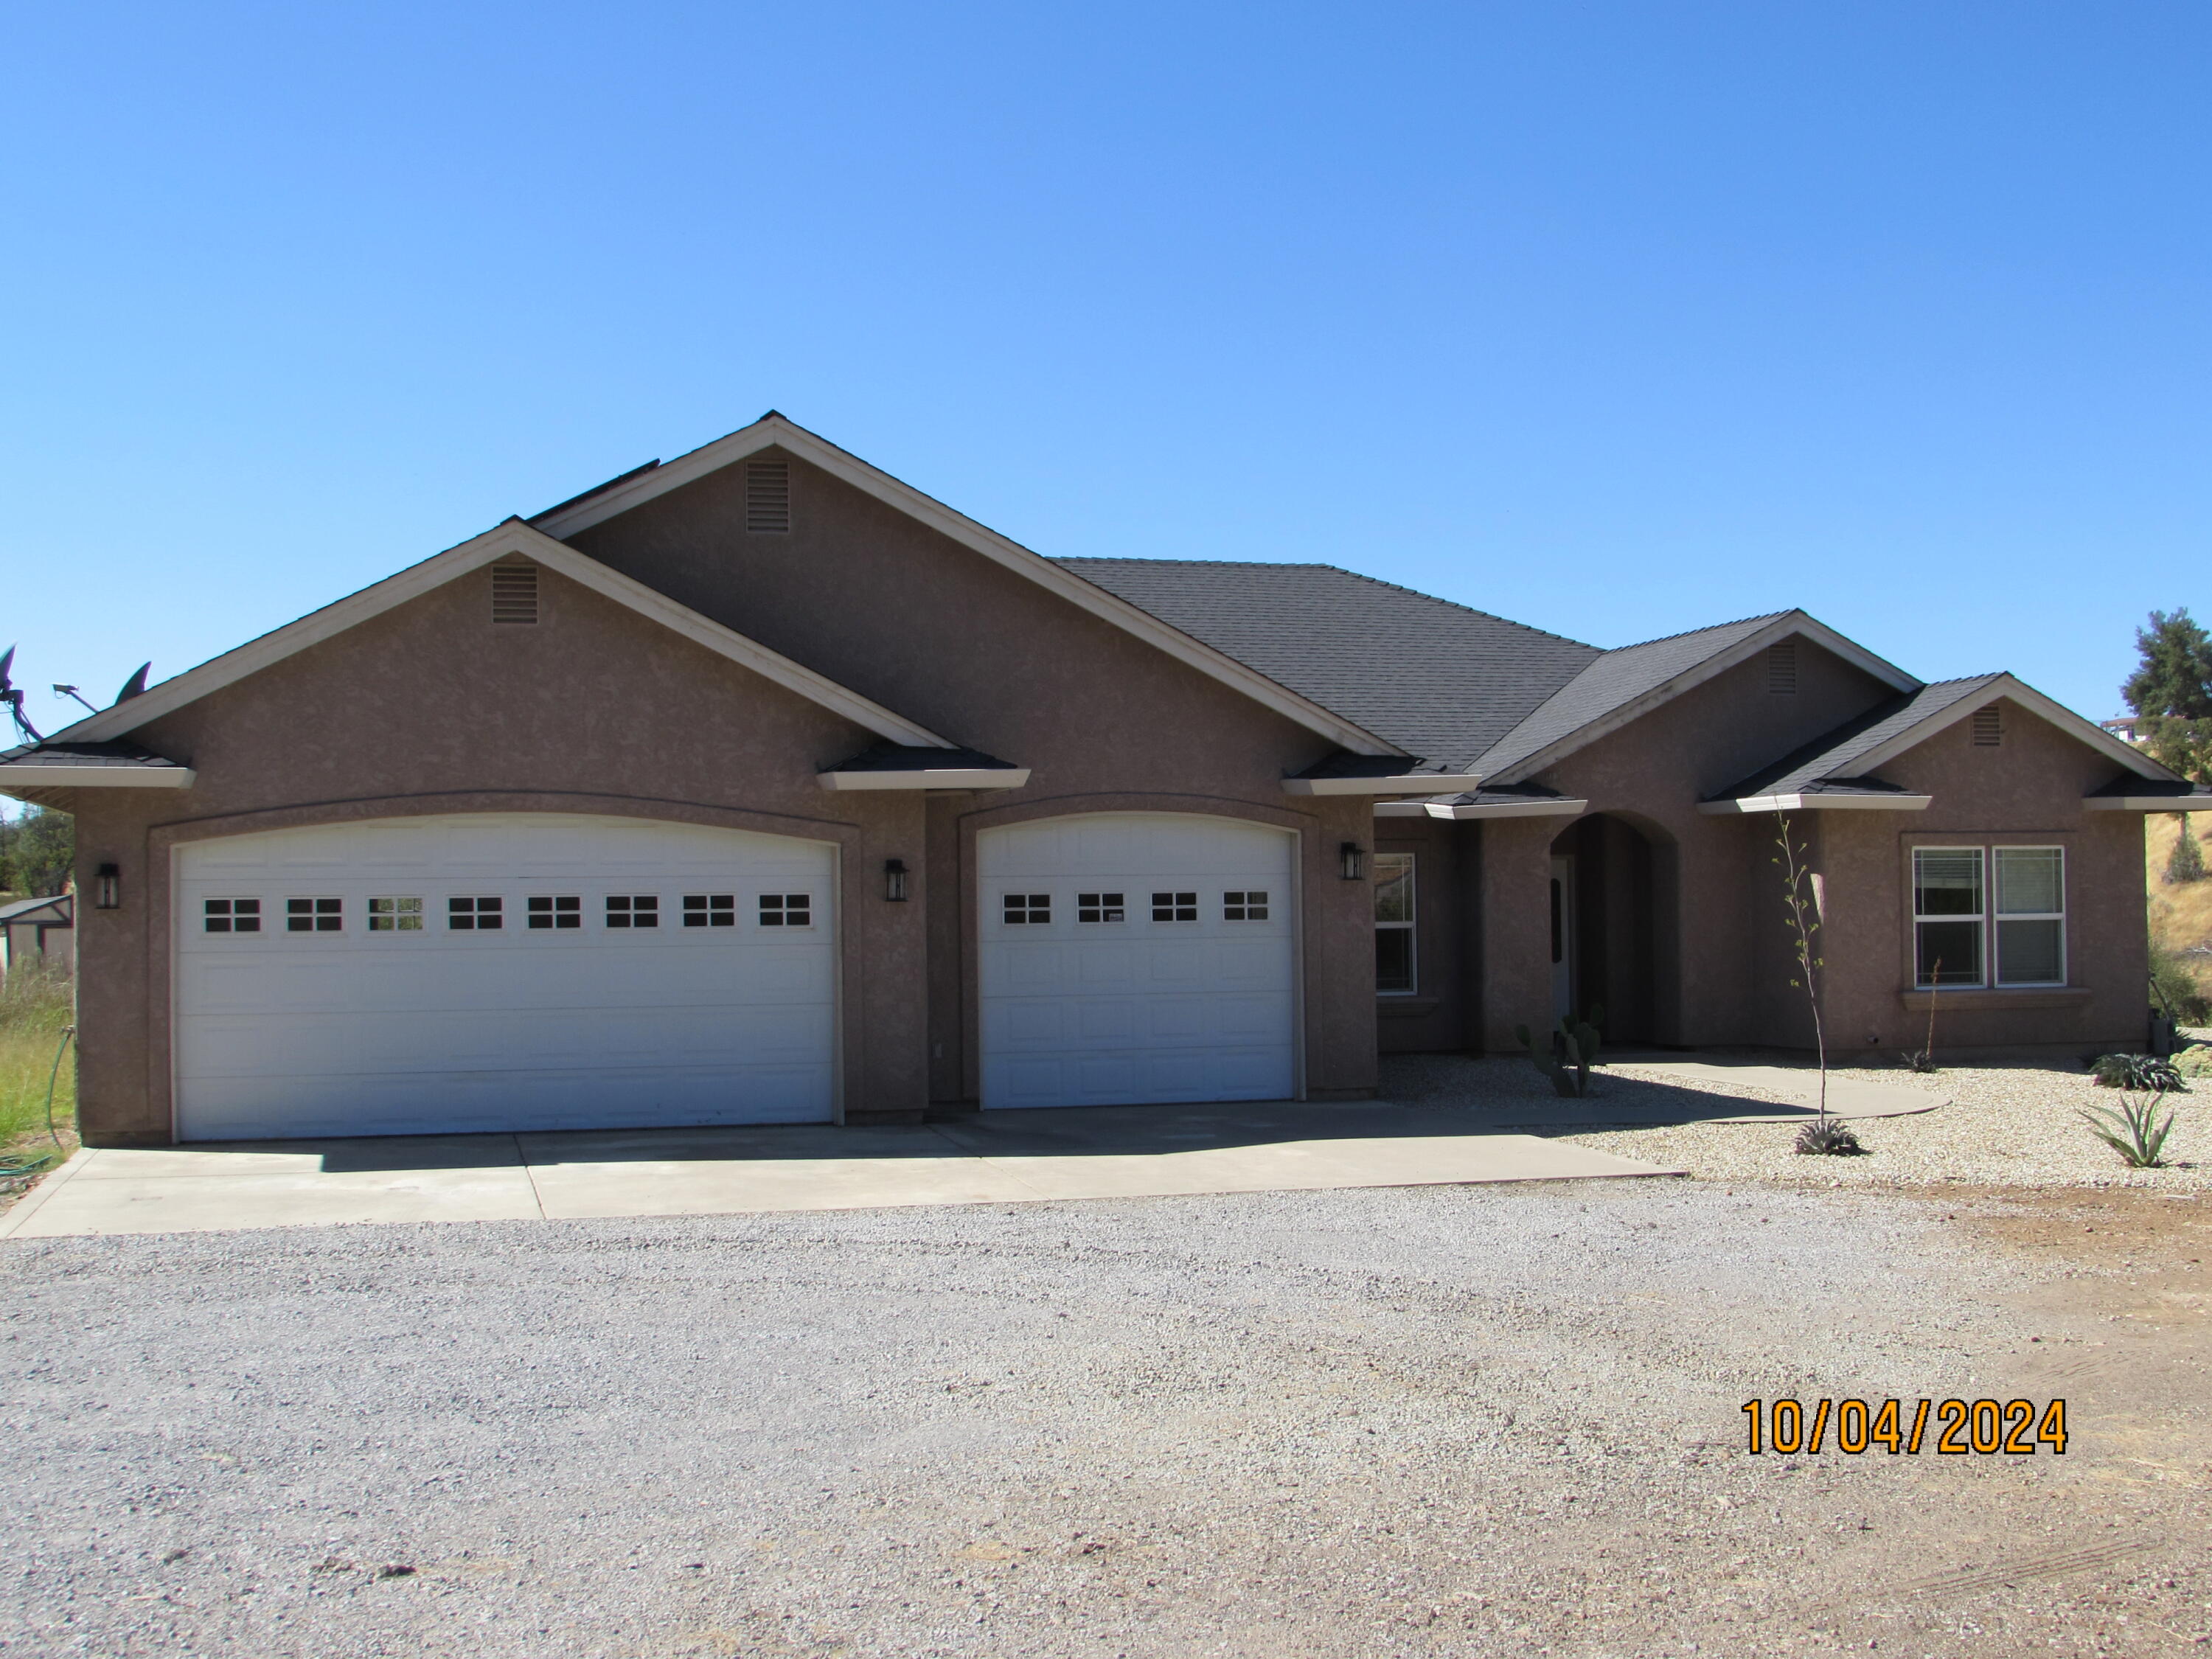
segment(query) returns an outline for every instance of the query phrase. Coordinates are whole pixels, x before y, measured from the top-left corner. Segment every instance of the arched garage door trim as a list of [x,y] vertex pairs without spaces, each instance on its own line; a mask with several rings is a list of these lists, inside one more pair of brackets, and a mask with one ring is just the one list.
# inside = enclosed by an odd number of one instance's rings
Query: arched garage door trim
[[188,922],[177,872],[185,850],[212,842],[290,830],[431,822],[449,817],[495,814],[514,817],[560,817],[614,828],[688,825],[814,848],[829,913],[821,942],[828,947],[830,1111],[817,1115],[842,1119],[846,1079],[855,1070],[857,1034],[845,1018],[859,923],[843,893],[845,864],[861,842],[864,830],[857,824],[726,808],[699,803],[560,792],[455,792],[439,795],[372,798],[220,817],[153,828],[148,836],[147,965],[152,976],[147,1054],[149,1091],[169,1121],[173,1138],[182,1139],[176,1079],[179,1062],[178,940]]
[[[971,969],[975,1096],[985,1107],[1302,1097],[1304,1087],[1304,824],[1294,813],[1193,811],[1178,800],[1176,811],[1132,803],[1090,812],[1015,811],[969,825],[963,849]],[[1048,919],[1033,933],[1006,923],[1006,894],[1014,888],[1051,890]],[[1120,890],[1122,915],[1079,910],[1083,890]],[[1169,917],[1152,908],[1155,892],[1188,888],[1196,903]],[[1240,902],[1251,887],[1273,890],[1249,915]]]

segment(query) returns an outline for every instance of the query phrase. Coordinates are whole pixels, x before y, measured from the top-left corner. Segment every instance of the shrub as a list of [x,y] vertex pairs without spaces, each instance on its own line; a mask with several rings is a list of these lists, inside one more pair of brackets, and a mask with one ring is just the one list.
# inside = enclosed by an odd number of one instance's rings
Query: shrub
[[2179,828],[2175,845],[2166,868],[2165,879],[2168,884],[2187,884],[2203,879],[2206,870],[2199,842],[2191,832],[2189,814],[2179,814]]
[[2202,1026],[2212,1017],[2212,999],[2209,999],[2186,963],[2177,953],[2154,940],[2149,950],[2151,1002],[2179,1026]]
[[1825,1118],[1803,1127],[1795,1140],[1795,1151],[1802,1155],[1857,1156],[1865,1154],[1865,1149],[1850,1129],[1835,1120]]
[[2156,1116],[2164,1096],[2153,1093],[2142,1100],[2128,1097],[2118,1109],[2088,1108],[2081,1113],[2096,1137],[2118,1152],[2125,1164],[2133,1168],[2163,1168],[2162,1149],[2174,1125],[2174,1114],[2169,1110],[2161,1124]]
[[1576,1022],[1571,1016],[1562,1018],[1545,1048],[1540,1050],[1526,1024],[1515,1027],[1516,1036],[1528,1051],[1533,1065],[1552,1082],[1555,1093],[1563,1097],[1583,1097],[1587,1095],[1589,1067],[1595,1062],[1600,1040],[1596,1025],[1601,1018],[1601,1009],[1593,1006],[1584,1021]]
[[2174,1067],[2185,1078],[2195,1079],[2212,1074],[2212,1045],[2195,1044],[2174,1057]]
[[2098,1085],[2124,1090],[2163,1092],[2188,1092],[2182,1073],[2172,1060],[2151,1055],[2118,1053],[2101,1055],[2091,1064]]

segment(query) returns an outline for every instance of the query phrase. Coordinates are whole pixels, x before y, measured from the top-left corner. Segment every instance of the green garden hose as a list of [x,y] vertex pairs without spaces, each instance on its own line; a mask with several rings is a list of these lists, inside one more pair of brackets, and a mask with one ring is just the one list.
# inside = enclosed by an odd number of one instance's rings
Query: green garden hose
[[[46,1106],[46,1126],[50,1138],[58,1150],[62,1145],[54,1120],[53,1109],[59,1066],[74,1034],[75,1025],[64,1026],[51,1070]],[[0,1165],[0,1180],[34,1174],[53,1162],[53,1152],[42,1152],[34,1158]]]

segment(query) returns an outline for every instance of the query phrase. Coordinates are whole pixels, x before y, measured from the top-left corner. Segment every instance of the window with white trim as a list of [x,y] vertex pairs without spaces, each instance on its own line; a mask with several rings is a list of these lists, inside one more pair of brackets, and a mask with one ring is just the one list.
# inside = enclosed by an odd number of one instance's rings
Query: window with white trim
[[448,930],[454,932],[500,930],[503,928],[503,900],[498,896],[453,896],[448,899]]
[[1264,890],[1226,890],[1224,895],[1224,920],[1229,921],[1267,921],[1269,918],[1269,893]]
[[1978,987],[1984,982],[1983,957],[1985,906],[1984,853],[1982,848],[1923,848],[1913,851],[1913,902],[1916,985],[1923,987]]
[[370,897],[368,902],[368,925],[370,932],[416,932],[423,929],[422,901],[420,896],[378,896]]
[[1194,922],[1198,919],[1196,891],[1156,891],[1152,894],[1151,916],[1153,922]]
[[209,898],[204,902],[204,931],[209,933],[258,933],[261,930],[260,900],[257,898]]
[[286,900],[286,927],[289,933],[329,933],[343,931],[343,900],[337,896],[290,897]]
[[611,929],[633,929],[656,928],[659,924],[659,902],[657,895],[610,895],[605,899],[605,925]]
[[1409,853],[1376,853],[1371,860],[1376,933],[1376,988],[1378,994],[1413,994],[1417,989],[1417,947],[1415,909],[1415,855]]
[[1920,848],[1913,850],[1915,983],[1920,988],[2033,987],[2066,984],[2064,854],[2061,847]]
[[1051,901],[1049,893],[1009,893],[1003,896],[1002,915],[1004,925],[1046,925],[1051,921]]
[[1078,893],[1078,923],[1100,924],[1121,922],[1126,919],[1125,895],[1120,892]]
[[735,894],[687,894],[683,896],[683,925],[687,927],[727,927],[736,926]]
[[580,928],[580,896],[535,895],[527,899],[527,927],[533,930],[573,930]]
[[758,905],[759,926],[803,928],[811,927],[811,895],[806,893],[762,894]]
[[1995,956],[1998,986],[2063,985],[2066,981],[2063,848],[2055,847],[2000,847],[1993,849],[1996,878]]

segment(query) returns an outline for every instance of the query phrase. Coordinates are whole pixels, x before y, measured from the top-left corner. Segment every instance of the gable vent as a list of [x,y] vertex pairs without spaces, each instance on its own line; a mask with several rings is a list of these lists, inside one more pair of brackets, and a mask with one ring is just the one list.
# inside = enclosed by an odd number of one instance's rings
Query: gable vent
[[787,462],[759,462],[748,464],[745,470],[746,532],[756,534],[787,534],[791,528],[789,471]]
[[1789,641],[1770,646],[1766,653],[1767,687],[1771,695],[1794,695],[1797,690],[1797,656],[1796,641]]
[[535,625],[539,620],[538,585],[539,567],[528,563],[502,563],[491,566],[491,621],[495,624]]
[[1992,703],[1976,711],[1972,717],[1972,742],[1974,746],[2001,746],[2002,736],[2001,709],[1999,704]]

